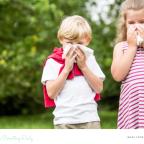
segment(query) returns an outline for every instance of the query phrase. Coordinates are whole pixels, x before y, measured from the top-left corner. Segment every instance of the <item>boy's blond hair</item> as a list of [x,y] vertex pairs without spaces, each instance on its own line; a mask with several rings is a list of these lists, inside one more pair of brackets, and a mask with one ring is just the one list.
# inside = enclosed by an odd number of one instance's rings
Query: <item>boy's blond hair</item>
[[121,6],[119,18],[117,26],[117,34],[116,43],[124,41],[128,40],[127,39],[127,34],[126,19],[126,15],[128,10],[135,10],[135,11],[144,9],[144,0],[125,0],[122,4]]
[[59,41],[62,41],[63,39],[67,39],[72,41],[79,42],[80,39],[85,38],[90,42],[92,38],[92,31],[90,26],[86,20],[83,17],[76,15],[72,16],[69,16],[65,18],[62,22],[58,31],[57,38],[58,36]]

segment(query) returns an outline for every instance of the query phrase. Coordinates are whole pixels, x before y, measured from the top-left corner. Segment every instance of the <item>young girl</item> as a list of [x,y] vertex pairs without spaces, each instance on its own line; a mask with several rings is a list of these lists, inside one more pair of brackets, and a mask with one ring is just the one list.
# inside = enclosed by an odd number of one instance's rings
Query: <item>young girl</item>
[[133,129],[144,128],[144,0],[127,0],[122,3],[120,17],[118,33],[118,37],[117,38],[118,42],[115,47],[114,49],[112,67],[111,65],[111,70],[113,77],[116,81],[122,81],[120,99],[119,105],[118,120],[118,128],[121,129]]
[[[97,104],[94,99],[96,94],[101,92],[103,88],[103,81],[105,77],[99,66],[96,61],[94,55],[90,54],[87,58],[85,52],[87,51],[82,48],[85,46],[85,49],[93,50],[86,47],[91,41],[91,29],[88,23],[83,17],[75,15],[65,18],[62,22],[58,31],[58,38],[61,44],[62,44],[62,48],[55,48],[53,54],[49,56],[44,67],[42,77],[42,83],[47,87],[43,92],[47,92],[48,96],[44,98],[45,100],[49,97],[54,100],[55,106],[56,106],[53,113],[54,115],[54,127],[62,129],[65,128],[87,128],[91,129],[100,128],[100,120],[97,111]],[[65,55],[65,59],[62,58],[66,47],[70,47],[69,51]],[[48,103],[52,106],[53,106],[53,103]]]

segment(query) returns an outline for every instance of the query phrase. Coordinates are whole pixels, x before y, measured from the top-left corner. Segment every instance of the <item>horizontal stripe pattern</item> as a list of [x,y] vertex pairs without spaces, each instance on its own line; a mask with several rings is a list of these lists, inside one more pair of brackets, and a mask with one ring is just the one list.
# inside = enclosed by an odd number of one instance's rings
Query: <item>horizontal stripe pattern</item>
[[[119,105],[118,120],[118,128],[121,129],[137,129],[144,128],[144,49],[142,48],[138,48],[132,64],[129,72],[126,78],[122,81],[120,99]],[[126,51],[128,47],[127,43],[124,43],[123,47],[122,45],[124,52]]]

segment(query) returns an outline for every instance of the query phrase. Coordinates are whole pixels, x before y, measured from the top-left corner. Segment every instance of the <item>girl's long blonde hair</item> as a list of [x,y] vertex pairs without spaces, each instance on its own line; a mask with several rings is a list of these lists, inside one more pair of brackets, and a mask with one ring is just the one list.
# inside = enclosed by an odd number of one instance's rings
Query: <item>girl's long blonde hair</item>
[[127,39],[127,35],[126,20],[126,12],[129,10],[139,10],[144,9],[144,0],[125,0],[121,5],[120,13],[117,26],[117,32],[116,43],[124,41],[128,40]]

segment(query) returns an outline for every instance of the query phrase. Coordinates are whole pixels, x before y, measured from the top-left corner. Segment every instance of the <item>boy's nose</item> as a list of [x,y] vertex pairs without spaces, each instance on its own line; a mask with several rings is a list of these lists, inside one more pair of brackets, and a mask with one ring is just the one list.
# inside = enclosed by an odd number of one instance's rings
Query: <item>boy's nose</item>
[[138,27],[142,25],[143,24],[141,24],[137,22],[135,25],[138,30]]

